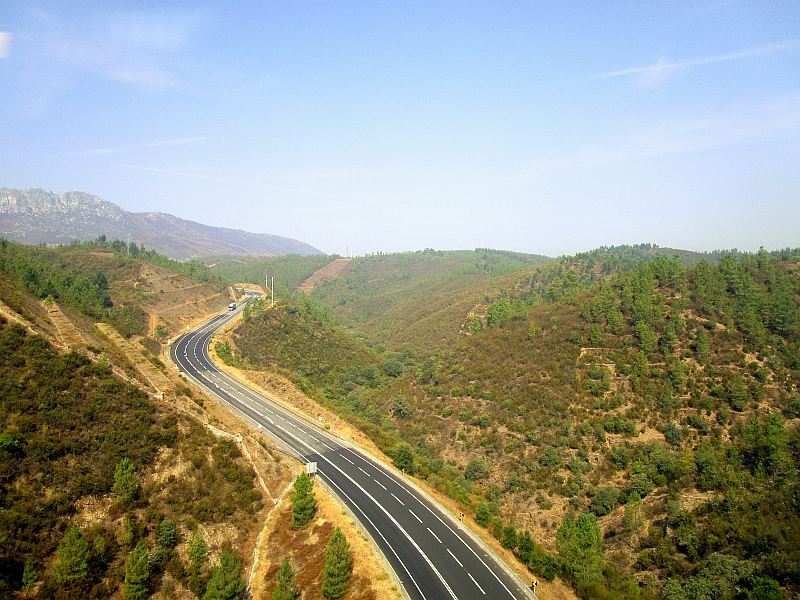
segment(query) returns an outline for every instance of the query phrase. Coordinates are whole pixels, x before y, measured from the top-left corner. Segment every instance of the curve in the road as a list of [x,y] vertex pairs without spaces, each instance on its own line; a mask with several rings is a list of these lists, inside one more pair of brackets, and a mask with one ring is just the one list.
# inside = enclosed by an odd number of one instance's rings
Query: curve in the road
[[416,600],[468,600],[478,598],[492,600],[535,598],[524,584],[506,568],[488,548],[456,522],[433,500],[404,478],[377,460],[362,453],[337,436],[263,396],[229,376],[215,365],[208,353],[208,345],[214,333],[238,315],[244,303],[250,301],[255,294],[251,292],[235,310],[219,314],[200,327],[181,336],[171,346],[171,357],[181,371],[249,420],[305,463],[318,462],[318,474],[355,516],[380,550],[394,571],[407,597]]

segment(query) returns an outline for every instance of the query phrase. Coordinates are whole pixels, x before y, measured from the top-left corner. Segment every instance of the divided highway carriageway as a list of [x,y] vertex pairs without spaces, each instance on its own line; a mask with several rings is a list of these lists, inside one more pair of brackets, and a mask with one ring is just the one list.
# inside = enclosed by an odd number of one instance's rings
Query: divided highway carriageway
[[493,600],[535,598],[520,579],[511,574],[487,548],[471,535],[438,504],[395,471],[337,436],[263,396],[229,376],[215,365],[208,354],[208,346],[214,333],[238,315],[244,304],[257,295],[251,292],[234,310],[219,314],[201,326],[179,337],[171,346],[172,359],[182,372],[262,430],[304,463],[317,462],[317,474],[350,510],[373,539],[393,569],[407,597],[416,600],[480,599]]

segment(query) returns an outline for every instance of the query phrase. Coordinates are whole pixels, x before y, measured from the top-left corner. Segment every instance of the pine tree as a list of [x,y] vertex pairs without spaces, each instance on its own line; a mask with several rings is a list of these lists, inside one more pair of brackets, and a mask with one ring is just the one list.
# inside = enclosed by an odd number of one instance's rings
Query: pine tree
[[296,585],[295,576],[291,566],[285,559],[277,573],[276,580],[276,586],[273,592],[273,600],[294,600],[298,597],[299,593]]
[[232,551],[227,550],[222,553],[220,560],[220,564],[213,569],[204,595],[202,600],[238,600],[242,599],[246,587],[246,583],[241,574],[242,568],[242,561],[236,558]]
[[708,356],[711,348],[710,340],[705,331],[702,328],[697,335],[693,345],[697,356],[698,362],[703,363]]
[[199,531],[189,543],[188,554],[190,561],[188,581],[188,587],[196,597],[201,598],[205,592],[208,581],[208,572],[206,568],[208,556],[208,547]]
[[352,568],[352,555],[349,544],[345,536],[338,527],[336,527],[327,545],[322,587],[323,594],[326,598],[333,599],[339,598],[345,595],[349,587]]
[[138,496],[140,488],[138,479],[135,473],[134,465],[127,458],[123,458],[117,465],[115,469],[114,481],[112,492],[121,499],[126,502],[133,502]]
[[125,579],[122,590],[126,600],[144,600],[147,595],[146,583],[149,576],[149,559],[146,547],[141,540],[126,561],[126,570]]
[[57,561],[54,568],[57,581],[62,584],[69,585],[87,578],[89,574],[88,560],[89,556],[89,550],[87,542],[83,538],[76,524],[67,531],[65,538],[57,552]]
[[294,485],[295,493],[292,498],[292,512],[291,527],[294,529],[300,529],[306,526],[313,518],[316,508],[316,499],[313,490],[313,479],[304,473],[296,479]]
[[170,549],[174,548],[177,544],[177,528],[174,522],[168,518],[164,518],[158,528],[157,539],[159,545],[165,548]]
[[567,567],[579,583],[589,583],[598,577],[601,573],[603,562],[602,537],[595,515],[588,513],[583,513],[576,523],[571,517],[566,517],[558,531],[556,543],[559,554],[564,558]]
[[626,504],[625,511],[624,523],[626,527],[636,539],[636,550],[640,547],[641,543],[640,532],[643,522],[643,504],[640,495],[634,490],[629,496]]

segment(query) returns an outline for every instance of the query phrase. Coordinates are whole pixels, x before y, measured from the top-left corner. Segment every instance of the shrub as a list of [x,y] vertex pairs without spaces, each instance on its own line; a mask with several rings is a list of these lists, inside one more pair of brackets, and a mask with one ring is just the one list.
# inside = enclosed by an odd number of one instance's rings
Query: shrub
[[409,475],[413,475],[415,471],[415,459],[413,450],[409,444],[405,442],[400,442],[394,446],[391,454],[396,466]]
[[607,515],[616,508],[619,496],[619,492],[614,486],[604,486],[597,489],[591,503],[591,510],[596,516],[601,517]]
[[669,444],[677,446],[681,444],[683,440],[683,430],[674,423],[670,422],[665,428],[664,433],[665,439]]
[[412,417],[414,413],[414,409],[413,407],[404,396],[396,396],[392,403],[392,412],[398,417],[404,419],[408,419]]
[[616,466],[620,469],[626,469],[630,463],[631,459],[631,452],[627,447],[623,446],[614,446],[611,451],[612,459]]
[[473,480],[484,479],[488,477],[490,472],[490,467],[485,460],[479,457],[472,457],[465,469],[464,477],[468,480]]
[[558,465],[561,461],[561,457],[559,452],[555,447],[549,446],[538,456],[538,461],[542,466],[547,467],[554,467]]
[[491,516],[488,505],[484,502],[480,502],[477,507],[475,519],[478,524],[483,527],[487,527],[490,521]]

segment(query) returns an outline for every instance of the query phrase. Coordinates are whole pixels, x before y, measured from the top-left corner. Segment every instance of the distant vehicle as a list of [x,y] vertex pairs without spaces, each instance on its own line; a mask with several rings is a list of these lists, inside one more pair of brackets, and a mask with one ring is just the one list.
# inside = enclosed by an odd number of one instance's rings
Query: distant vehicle
[[228,305],[228,309],[231,311],[233,311],[235,310],[237,306],[236,303],[231,303]]

